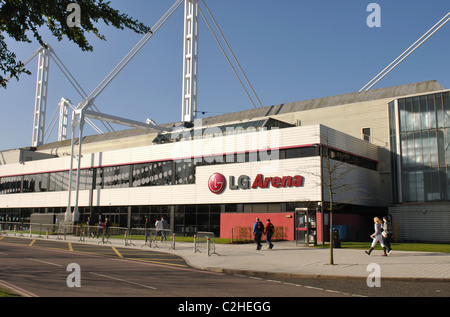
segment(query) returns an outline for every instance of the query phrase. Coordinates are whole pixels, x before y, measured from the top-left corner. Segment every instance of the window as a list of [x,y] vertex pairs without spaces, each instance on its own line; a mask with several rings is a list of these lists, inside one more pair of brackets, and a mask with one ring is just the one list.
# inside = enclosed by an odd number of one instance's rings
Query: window
[[363,140],[370,142],[371,140],[371,128],[363,128],[362,131],[362,136]]

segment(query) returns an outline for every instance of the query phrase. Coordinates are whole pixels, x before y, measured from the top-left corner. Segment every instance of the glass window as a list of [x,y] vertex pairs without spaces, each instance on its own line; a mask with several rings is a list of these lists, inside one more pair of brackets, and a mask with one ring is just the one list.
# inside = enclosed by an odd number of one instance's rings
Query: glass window
[[399,115],[400,131],[403,132],[407,131],[405,123],[406,122],[405,119],[406,115],[405,114],[406,110],[405,109],[405,100],[403,99],[401,99],[399,100],[398,101]]
[[129,187],[130,177],[130,166],[118,166],[108,167],[102,168],[102,174],[103,188],[122,188]]
[[437,139],[436,130],[430,130],[430,158],[431,166],[436,167],[439,165],[438,160],[438,150]]
[[435,108],[434,95],[428,95],[427,100],[428,107],[428,111],[429,117],[428,115],[429,121],[429,128],[431,129],[436,128],[436,112]]
[[416,131],[421,129],[421,123],[420,118],[421,120],[420,105],[420,101],[419,97],[414,97],[413,100],[413,108],[414,116],[413,129]]
[[414,129],[413,124],[413,113],[412,98],[407,98],[405,101],[405,127],[406,131],[411,131]]
[[414,133],[415,154],[415,158],[416,166],[423,166],[423,151],[422,146],[423,148],[422,141],[422,133],[419,131]]
[[421,122],[421,129],[428,129],[429,127],[429,118],[428,120],[429,114],[427,108],[427,97],[425,96],[421,96],[420,99],[420,104]]
[[430,149],[429,131],[423,131],[422,134],[423,152],[423,160],[424,166],[431,166]]
[[195,166],[193,162],[186,162],[183,161],[175,163],[175,184],[194,184],[195,182]]
[[362,130],[363,140],[370,142],[371,132],[371,128],[363,128]]
[[444,93],[443,94],[443,106],[444,122],[446,128],[450,127],[450,93],[448,92]]
[[436,118],[437,122],[436,121],[437,127],[438,128],[444,128],[445,124],[444,123],[444,116],[442,98],[442,94],[436,94],[435,97]]

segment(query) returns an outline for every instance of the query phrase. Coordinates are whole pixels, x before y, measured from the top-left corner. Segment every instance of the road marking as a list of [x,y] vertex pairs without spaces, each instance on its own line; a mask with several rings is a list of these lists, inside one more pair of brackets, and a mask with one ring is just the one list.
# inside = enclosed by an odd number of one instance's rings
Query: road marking
[[157,290],[157,288],[150,286],[134,282],[129,281],[122,279],[113,277],[100,274],[92,272],[90,272],[91,274],[106,278],[107,278],[119,281],[124,282],[135,285],[150,289]]
[[189,266],[182,264],[178,264],[166,262],[162,262],[153,260],[150,260],[138,258],[127,258],[127,259],[135,261],[151,263],[156,264],[168,266],[173,266],[177,267],[188,268]]
[[36,242],[35,238],[34,241],[33,239],[29,245],[30,247],[34,245],[33,244]]
[[63,267],[64,266],[54,263],[41,260],[34,259],[30,258],[24,258],[28,260],[42,263],[55,266],[59,267]]
[[119,258],[123,258],[123,257],[119,251],[114,247],[111,247],[113,251],[117,254]]
[[11,291],[12,292],[24,297],[40,297],[19,287],[2,280],[0,280],[0,286]]

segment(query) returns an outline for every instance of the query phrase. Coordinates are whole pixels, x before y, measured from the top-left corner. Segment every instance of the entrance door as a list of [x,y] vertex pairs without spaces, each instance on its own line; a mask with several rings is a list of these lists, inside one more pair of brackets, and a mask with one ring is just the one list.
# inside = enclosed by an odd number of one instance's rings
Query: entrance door
[[313,210],[309,210],[306,208],[296,208],[295,215],[295,226],[296,244],[302,244],[308,246],[310,244],[317,245],[317,240],[316,236],[317,232],[316,227],[316,214]]
[[302,244],[307,245],[308,241],[307,234],[307,210],[300,210],[300,208],[297,208],[295,214],[295,228],[296,244]]

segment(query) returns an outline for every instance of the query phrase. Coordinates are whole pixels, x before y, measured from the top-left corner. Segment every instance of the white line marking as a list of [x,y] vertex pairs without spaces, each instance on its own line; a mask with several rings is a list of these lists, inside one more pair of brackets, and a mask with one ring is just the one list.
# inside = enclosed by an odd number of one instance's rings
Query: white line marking
[[140,286],[142,287],[151,289],[156,290],[157,288],[150,286],[138,283],[125,280],[124,279],[116,278],[104,275],[92,272],[90,272],[91,274],[106,278],[107,278],[119,281],[124,282],[135,285]]
[[58,264],[45,261],[41,260],[34,259],[28,258],[24,258],[28,260],[42,263],[55,266],[59,267],[63,267],[63,266]]

